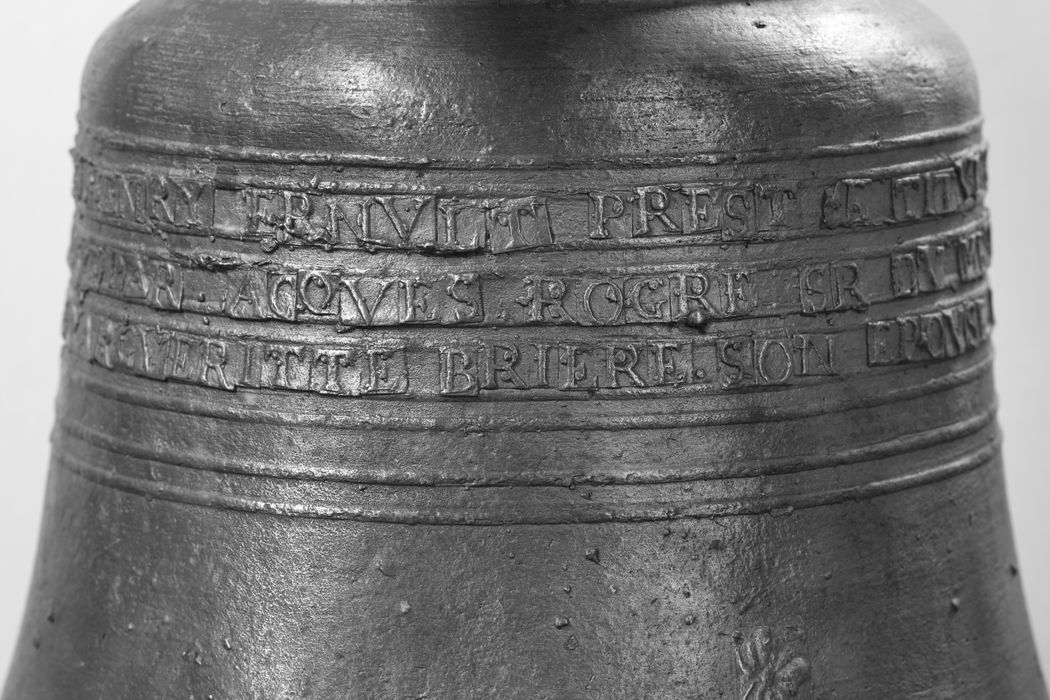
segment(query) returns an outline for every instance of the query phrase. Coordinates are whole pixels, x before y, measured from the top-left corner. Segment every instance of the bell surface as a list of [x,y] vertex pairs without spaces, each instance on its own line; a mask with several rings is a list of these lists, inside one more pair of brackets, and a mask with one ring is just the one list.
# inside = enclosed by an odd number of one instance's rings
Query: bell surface
[[90,58],[83,85],[62,383],[37,571],[4,699],[340,700],[421,699],[1046,700],[1020,586],[1004,494],[992,374],[987,167],[974,74],[959,40],[912,0],[432,0],[143,0],[107,31]]

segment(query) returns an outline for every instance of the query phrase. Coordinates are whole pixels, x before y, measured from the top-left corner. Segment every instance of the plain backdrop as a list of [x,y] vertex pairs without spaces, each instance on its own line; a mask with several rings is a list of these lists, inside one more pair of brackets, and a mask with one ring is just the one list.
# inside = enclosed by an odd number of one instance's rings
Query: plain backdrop
[[[80,71],[94,38],[130,4],[130,0],[4,0],[4,38],[0,45],[0,196],[4,218],[0,288],[3,340],[0,344],[0,671],[6,669],[20,624],[41,515],[60,348],[60,324],[67,274],[65,258],[72,212],[70,193],[72,170],[68,150],[73,141]],[[994,223],[997,372],[1012,518],[1029,608],[1046,670],[1050,667],[1050,462],[1046,459],[1050,426],[1050,337],[1043,285],[1050,275],[1050,179],[1042,169],[1050,164],[1050,2],[1045,0],[923,0],[964,37],[981,77],[987,136],[991,144],[991,202]]]

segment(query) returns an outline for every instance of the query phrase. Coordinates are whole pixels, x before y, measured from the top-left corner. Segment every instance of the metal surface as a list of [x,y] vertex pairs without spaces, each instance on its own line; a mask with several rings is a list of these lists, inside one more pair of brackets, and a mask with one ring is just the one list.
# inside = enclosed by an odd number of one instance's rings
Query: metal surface
[[1045,699],[1021,595],[1002,486],[991,372],[987,168],[973,75],[959,43],[920,7],[904,1],[592,2],[147,0],[125,15],[99,43],[84,78],[63,384],[37,572],[5,698],[739,698],[980,698]]

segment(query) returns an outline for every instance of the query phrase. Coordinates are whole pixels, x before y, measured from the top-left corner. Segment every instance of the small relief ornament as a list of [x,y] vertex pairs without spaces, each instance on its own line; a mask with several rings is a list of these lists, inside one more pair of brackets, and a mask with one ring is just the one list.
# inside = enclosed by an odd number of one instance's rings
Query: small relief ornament
[[783,646],[776,640],[768,627],[755,628],[747,638],[739,632],[734,636],[737,663],[740,671],[740,700],[786,700],[797,697],[803,686],[811,679],[810,663],[788,646]]

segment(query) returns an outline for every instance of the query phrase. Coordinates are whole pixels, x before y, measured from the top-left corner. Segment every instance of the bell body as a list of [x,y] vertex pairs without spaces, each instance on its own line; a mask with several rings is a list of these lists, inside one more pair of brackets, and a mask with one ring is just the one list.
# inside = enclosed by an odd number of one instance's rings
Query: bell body
[[751,3],[312,0],[145,0],[129,12],[101,40],[86,71],[76,162],[77,201],[59,414],[36,576],[4,698],[639,699],[1046,698],[1027,622],[1004,497],[991,373],[987,171],[973,73],[958,41],[915,3],[896,0],[765,0]]

